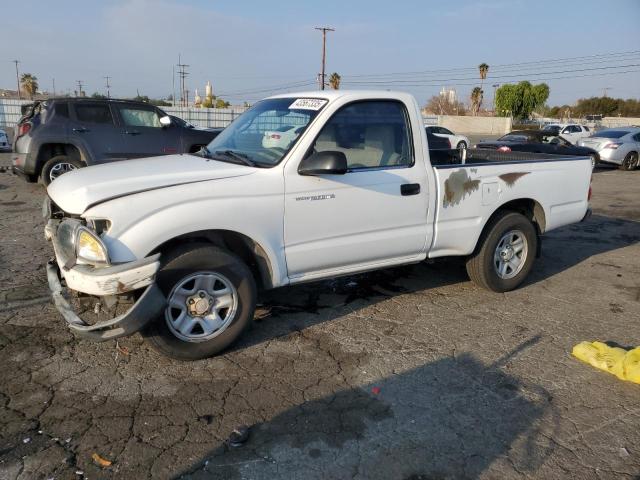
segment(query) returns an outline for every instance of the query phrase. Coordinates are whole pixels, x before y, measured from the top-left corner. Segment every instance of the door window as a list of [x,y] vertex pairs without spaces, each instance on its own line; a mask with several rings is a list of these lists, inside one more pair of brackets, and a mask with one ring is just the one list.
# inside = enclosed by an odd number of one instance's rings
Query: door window
[[131,107],[120,107],[120,113],[125,126],[141,127],[162,128],[159,118],[155,110]]
[[113,124],[113,118],[109,106],[106,104],[77,103],[75,106],[76,117],[78,121],[83,122],[99,124]]
[[353,170],[405,166],[413,165],[413,152],[407,113],[402,103],[395,101],[366,101],[349,104],[338,111],[325,125],[313,145],[314,151],[339,151],[344,153],[347,159],[348,169]]

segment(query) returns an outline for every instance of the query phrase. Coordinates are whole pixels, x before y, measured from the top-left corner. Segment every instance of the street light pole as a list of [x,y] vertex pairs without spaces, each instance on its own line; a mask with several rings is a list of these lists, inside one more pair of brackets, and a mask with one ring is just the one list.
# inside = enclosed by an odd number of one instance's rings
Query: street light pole
[[323,90],[325,89],[325,78],[326,56],[326,31],[335,31],[335,29],[328,27],[315,27],[316,30],[321,30],[323,35],[322,56],[322,60],[321,73],[319,79],[320,85],[320,89]]

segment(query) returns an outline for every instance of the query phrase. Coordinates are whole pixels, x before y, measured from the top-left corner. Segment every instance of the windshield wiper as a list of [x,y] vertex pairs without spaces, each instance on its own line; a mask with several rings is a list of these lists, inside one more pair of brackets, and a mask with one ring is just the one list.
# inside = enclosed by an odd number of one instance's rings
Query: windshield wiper
[[217,159],[219,158],[213,158],[216,156],[223,156],[223,158],[232,158],[248,166],[255,167],[256,163],[250,159],[247,155],[235,152],[231,150],[225,150],[223,151],[215,151],[212,155],[209,151],[210,158]]

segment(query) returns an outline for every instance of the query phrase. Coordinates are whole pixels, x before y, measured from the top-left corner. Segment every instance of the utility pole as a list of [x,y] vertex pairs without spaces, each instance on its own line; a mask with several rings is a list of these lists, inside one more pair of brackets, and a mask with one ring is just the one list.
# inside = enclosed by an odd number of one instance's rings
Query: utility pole
[[83,97],[84,96],[83,91],[83,85],[82,80],[77,80],[78,88],[78,95],[79,97]]
[[107,98],[110,98],[110,85],[109,81],[111,77],[109,76],[105,76],[103,77],[106,81],[106,86],[105,84],[107,91]]
[[186,86],[185,79],[188,74],[186,69],[189,65],[181,63],[181,56],[179,53],[178,65],[177,63],[178,71],[180,78],[181,104],[183,106],[188,106],[188,100],[186,94]]
[[54,98],[56,95],[55,78],[52,78],[53,95]]
[[18,60],[13,60],[13,63],[15,63],[16,73],[17,87],[17,91],[19,99],[21,99],[20,84],[19,77],[18,64],[21,62]]
[[610,88],[612,87],[604,87],[603,90],[603,97],[607,97],[607,91],[612,89]]
[[501,85],[497,84],[494,84],[492,85],[494,90],[493,103],[494,116],[496,116],[496,111],[495,113],[496,105],[496,94],[497,88]]
[[325,89],[325,81],[326,73],[325,75],[326,59],[326,32],[329,31],[333,32],[336,29],[328,27],[315,27],[316,30],[322,31],[323,38],[322,53],[322,64],[320,78],[319,76],[320,89],[323,90]]

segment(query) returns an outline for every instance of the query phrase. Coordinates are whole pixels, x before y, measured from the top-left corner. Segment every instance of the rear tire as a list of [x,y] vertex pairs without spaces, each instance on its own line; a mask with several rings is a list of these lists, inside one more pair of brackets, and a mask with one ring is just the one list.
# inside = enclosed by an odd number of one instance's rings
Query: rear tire
[[466,142],[462,141],[460,141],[457,145],[456,147],[458,151],[462,154],[464,150],[468,149],[467,148],[467,146]]
[[508,211],[504,211],[497,214],[486,227],[478,242],[475,253],[468,259],[466,266],[470,279],[479,286],[495,292],[504,292],[512,290],[522,283],[529,273],[533,265],[537,249],[538,238],[535,226],[528,218],[519,213]]
[[[232,253],[212,245],[199,243],[181,246],[167,255],[155,281],[167,298],[167,306],[161,315],[149,324],[142,334],[152,347],[164,355],[181,360],[197,360],[213,356],[226,348],[239,338],[252,322],[256,303],[256,285],[250,269]],[[197,310],[201,299],[204,303],[201,310]]]
[[79,160],[70,158],[65,155],[59,155],[53,157],[46,162],[43,167],[41,173],[41,180],[44,185],[47,186],[54,180],[63,174],[69,171],[84,167],[86,165]]
[[626,171],[631,171],[638,167],[638,152],[629,152],[625,157],[622,163],[619,168]]

